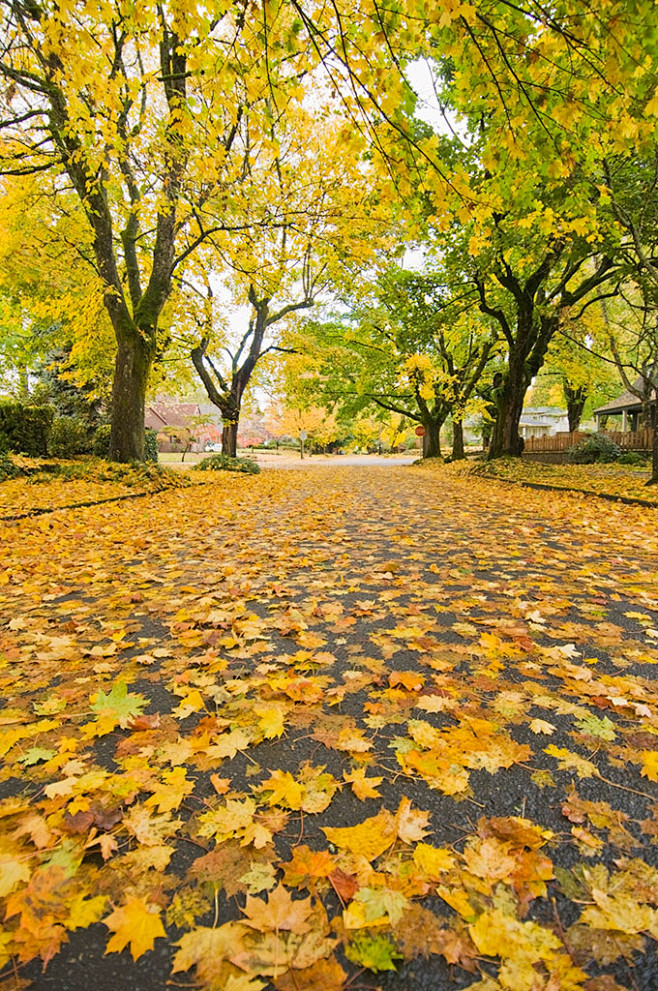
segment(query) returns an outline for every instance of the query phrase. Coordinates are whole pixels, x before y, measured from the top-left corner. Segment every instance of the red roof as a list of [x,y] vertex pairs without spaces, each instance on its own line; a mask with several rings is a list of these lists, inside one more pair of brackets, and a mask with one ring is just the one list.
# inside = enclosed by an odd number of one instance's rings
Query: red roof
[[154,402],[148,405],[145,412],[145,427],[160,430],[167,426],[182,427],[188,426],[190,419],[200,414],[200,409],[197,403],[186,403],[170,404]]

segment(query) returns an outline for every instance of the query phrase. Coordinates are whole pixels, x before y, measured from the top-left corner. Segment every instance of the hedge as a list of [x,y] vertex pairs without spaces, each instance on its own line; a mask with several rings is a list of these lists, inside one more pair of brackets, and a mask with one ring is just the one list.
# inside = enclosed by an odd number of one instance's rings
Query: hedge
[[31,456],[47,456],[49,439],[56,411],[51,406],[32,406],[16,401],[1,401],[0,406],[0,435],[10,451]]

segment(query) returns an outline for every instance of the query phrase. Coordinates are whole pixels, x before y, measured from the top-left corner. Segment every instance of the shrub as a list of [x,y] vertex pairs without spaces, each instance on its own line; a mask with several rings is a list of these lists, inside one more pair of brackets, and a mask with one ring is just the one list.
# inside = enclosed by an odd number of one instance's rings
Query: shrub
[[617,460],[622,454],[621,448],[603,434],[595,433],[568,449],[567,455],[570,462],[578,464],[609,463]]
[[623,465],[636,466],[642,467],[647,465],[649,460],[649,455],[640,452],[632,451],[627,451],[618,458],[618,463]]
[[49,406],[32,406],[19,402],[0,402],[0,434],[4,435],[8,449],[16,453],[23,453],[29,456],[46,456],[48,452],[48,442],[54,418],[54,409]]
[[196,468],[200,470],[222,470],[246,473],[255,474],[260,472],[260,466],[253,460],[246,458],[235,458],[222,454],[214,454],[209,457],[204,459],[197,464]]
[[145,461],[148,463],[153,463],[157,464],[158,460],[157,431],[147,428],[145,431],[145,438],[144,449]]
[[109,455],[110,439],[111,426],[108,424],[102,424],[96,429],[93,440],[92,449],[92,453],[97,457],[107,459]]
[[6,451],[0,451],[0,482],[13,478],[18,477],[23,473],[19,467],[15,465],[9,456]]
[[75,417],[62,416],[55,419],[53,423],[49,443],[49,450],[51,455],[62,458],[69,458],[89,452],[90,448],[87,425]]

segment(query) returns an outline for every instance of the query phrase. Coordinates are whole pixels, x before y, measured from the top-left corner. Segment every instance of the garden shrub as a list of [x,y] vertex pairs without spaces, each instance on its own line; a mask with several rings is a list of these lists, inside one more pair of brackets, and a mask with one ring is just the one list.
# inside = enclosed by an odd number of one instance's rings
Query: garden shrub
[[87,425],[78,418],[65,416],[55,418],[53,423],[49,443],[49,451],[52,456],[66,459],[89,452],[91,446],[88,433]]
[[94,434],[92,446],[92,453],[97,457],[107,459],[109,454],[111,426],[108,424],[103,424],[98,426]]
[[0,434],[5,436],[8,449],[16,453],[21,453],[31,456],[47,456],[49,438],[54,418],[54,409],[49,406],[32,406],[24,403],[12,401],[0,402]]
[[147,428],[145,431],[145,438],[144,449],[145,461],[148,463],[153,463],[157,464],[158,460],[157,431]]
[[568,449],[567,455],[569,462],[577,464],[609,463],[618,460],[622,453],[621,448],[603,434],[594,433]]
[[253,460],[246,458],[235,458],[219,453],[206,458],[199,462],[195,467],[199,470],[222,470],[254,474],[260,473],[260,466]]
[[647,465],[649,460],[649,455],[634,451],[627,451],[618,458],[618,463],[623,465],[643,467]]
[[18,477],[23,473],[20,468],[16,466],[6,451],[0,450],[0,482],[13,478]]

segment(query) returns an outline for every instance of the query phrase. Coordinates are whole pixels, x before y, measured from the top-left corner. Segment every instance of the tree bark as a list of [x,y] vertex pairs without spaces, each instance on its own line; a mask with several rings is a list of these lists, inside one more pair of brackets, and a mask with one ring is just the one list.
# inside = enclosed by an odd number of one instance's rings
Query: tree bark
[[222,433],[222,454],[232,457],[237,457],[237,446],[238,420],[237,418],[233,420],[224,419]]
[[453,437],[452,460],[461,460],[465,458],[464,447],[463,421],[459,420],[453,420]]
[[586,386],[572,387],[565,380],[563,383],[563,390],[567,406],[569,429],[571,433],[579,429],[580,424],[585,404],[588,399]]
[[112,413],[109,455],[110,460],[121,462],[144,461],[144,423],[146,390],[152,362],[153,351],[136,332],[117,336],[117,352],[112,393]]
[[427,420],[424,424],[426,432],[423,438],[423,458],[441,457],[440,432],[443,421],[431,421]]
[[523,442],[519,432],[519,423],[522,413],[525,395],[529,384],[523,363],[521,361],[520,366],[511,364],[498,396],[498,412],[492,435],[488,453],[488,461],[505,455],[517,457],[521,455],[523,450]]

